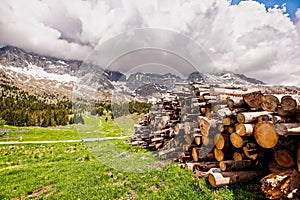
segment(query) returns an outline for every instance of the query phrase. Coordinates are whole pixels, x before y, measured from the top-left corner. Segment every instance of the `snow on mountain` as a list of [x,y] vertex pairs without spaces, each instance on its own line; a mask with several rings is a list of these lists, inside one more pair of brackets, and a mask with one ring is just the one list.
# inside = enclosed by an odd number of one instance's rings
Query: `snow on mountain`
[[[70,82],[74,82],[77,81],[78,78],[74,76],[72,76],[68,74],[59,74],[46,72],[43,68],[33,65],[27,65],[29,66],[22,68],[10,66],[5,68],[8,70],[10,70],[14,72],[22,74],[27,76],[32,77],[38,80],[43,79],[47,79],[52,81],[56,81],[60,83]],[[5,67],[0,65],[0,68],[4,68]]]

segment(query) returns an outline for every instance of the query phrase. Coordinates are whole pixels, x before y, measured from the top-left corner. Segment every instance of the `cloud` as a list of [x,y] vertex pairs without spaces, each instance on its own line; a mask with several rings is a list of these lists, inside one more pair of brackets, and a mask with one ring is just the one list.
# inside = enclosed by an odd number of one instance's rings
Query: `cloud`
[[[175,31],[188,37],[206,50],[217,69],[239,72],[262,80],[268,83],[277,84],[288,84],[300,86],[300,69],[300,9],[296,14],[298,22],[293,23],[286,13],[286,7],[277,7],[266,9],[265,5],[254,1],[243,1],[237,5],[229,5],[228,0],[155,0],[151,1],[147,0],[92,0],[88,1],[80,0],[2,0],[0,7],[0,45],[14,45],[33,52],[68,59],[83,59],[98,45],[111,38],[124,32],[139,28],[155,28]],[[195,53],[190,49],[188,44],[183,44],[174,37],[169,39],[167,35],[157,35],[161,43],[172,44],[167,46],[174,49],[184,49],[191,54]],[[124,58],[122,69],[127,65],[132,67],[128,58]],[[165,61],[160,63],[159,57],[155,60],[148,60],[168,66]],[[182,71],[179,66],[175,66],[177,71]],[[148,64],[135,61],[141,65]],[[169,62],[170,67],[175,62]]]

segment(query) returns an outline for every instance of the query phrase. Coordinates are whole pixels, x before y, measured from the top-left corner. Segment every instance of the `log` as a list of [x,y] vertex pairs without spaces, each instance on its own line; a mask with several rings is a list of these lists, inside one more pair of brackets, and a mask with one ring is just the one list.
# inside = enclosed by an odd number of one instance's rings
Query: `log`
[[206,146],[211,145],[213,144],[213,140],[209,138],[211,137],[208,136],[202,136],[202,144]]
[[253,124],[243,124],[239,123],[235,125],[235,129],[236,133],[240,136],[253,136],[254,129],[255,125]]
[[220,162],[221,161],[223,161],[225,156],[223,151],[216,148],[214,148],[213,151],[214,156],[216,160]]
[[300,123],[277,123],[275,126],[275,130],[278,135],[284,136],[295,135],[299,135],[300,137]]
[[226,103],[228,107],[230,110],[234,110],[234,108],[240,108],[245,107],[245,103],[243,99],[241,98],[234,98],[230,97],[232,98],[227,98],[226,101]]
[[212,168],[217,168],[219,164],[217,163],[219,162],[195,162],[191,163],[189,162],[185,164],[185,168],[191,171],[207,171],[211,169]]
[[198,154],[197,150],[194,146],[194,148],[192,148],[192,157],[194,162],[198,162],[199,157]]
[[222,122],[223,120],[223,125],[226,126],[232,125],[232,124],[236,123],[236,120],[229,117],[227,117],[223,118]]
[[182,151],[184,149],[181,147],[176,147],[174,148],[162,150],[158,152],[158,156],[160,157],[167,154],[178,151]]
[[290,96],[288,94],[287,96],[283,96],[281,99],[281,107],[283,110],[288,112],[291,111],[295,110],[297,107],[297,101]]
[[260,116],[268,115],[272,114],[272,112],[262,111],[258,112],[248,112],[238,113],[237,116],[237,121],[240,123],[250,123],[256,121],[257,121]]
[[277,108],[280,102],[279,101],[277,97],[273,95],[266,95],[262,96],[262,102],[261,106],[263,110],[270,112],[274,112]]
[[224,94],[228,96],[235,96],[240,97],[244,95],[244,94],[248,92],[240,89],[234,89],[218,88],[215,87],[210,89],[210,94],[213,95],[220,95]]
[[223,171],[227,171],[244,170],[249,169],[255,167],[255,163],[253,161],[249,160],[240,160],[236,161],[232,160],[228,160],[226,161],[221,161],[219,164],[220,169]]
[[206,117],[202,117],[200,116],[198,121],[201,132],[203,136],[208,136],[211,128],[216,128],[217,124],[217,120],[215,119],[209,119]]
[[286,170],[279,172],[270,174],[261,179],[262,189],[263,193],[265,194],[268,199],[299,199],[300,197],[300,173],[295,170]]
[[262,108],[262,100],[263,94],[259,91],[255,92],[253,92],[246,94],[243,95],[244,102],[252,108],[258,109]]
[[256,141],[261,147],[266,148],[273,148],[277,144],[279,139],[278,135],[275,131],[274,123],[262,121],[264,122],[260,122],[255,125],[254,134]]
[[243,160],[244,156],[244,154],[240,152],[234,152],[233,155],[233,160],[238,161],[239,160]]
[[230,141],[230,135],[225,133],[219,134],[221,133],[217,134],[216,134],[214,138],[215,146],[216,148],[221,150],[223,149],[228,150]]
[[231,184],[239,182],[244,182],[251,181],[258,178],[266,174],[265,173],[264,171],[235,171],[233,172],[228,172],[214,173],[210,173],[208,177],[208,180],[210,184],[214,187],[217,187]]
[[194,140],[197,146],[198,144],[198,147],[201,143],[201,136],[199,135],[195,135],[194,138]]
[[252,160],[256,160],[258,157],[259,153],[257,149],[257,145],[254,143],[248,142],[250,143],[248,143],[243,147],[243,151],[246,157]]
[[244,142],[243,138],[242,138],[236,133],[232,133],[230,136],[230,140],[232,144],[235,148],[242,148],[244,144]]
[[279,149],[281,150],[274,150],[274,158],[278,165],[282,167],[288,168],[296,166],[295,165],[295,164],[292,157],[290,155],[288,151],[284,149]]

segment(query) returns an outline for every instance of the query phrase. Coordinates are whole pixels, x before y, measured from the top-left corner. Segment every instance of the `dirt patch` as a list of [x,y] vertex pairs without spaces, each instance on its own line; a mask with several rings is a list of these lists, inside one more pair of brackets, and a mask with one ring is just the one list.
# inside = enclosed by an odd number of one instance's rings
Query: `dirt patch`
[[32,194],[27,195],[23,195],[17,198],[14,198],[14,200],[21,200],[31,198],[37,197],[41,195],[43,193],[49,190],[55,186],[53,184],[49,184],[51,185],[48,185],[44,187],[34,191]]

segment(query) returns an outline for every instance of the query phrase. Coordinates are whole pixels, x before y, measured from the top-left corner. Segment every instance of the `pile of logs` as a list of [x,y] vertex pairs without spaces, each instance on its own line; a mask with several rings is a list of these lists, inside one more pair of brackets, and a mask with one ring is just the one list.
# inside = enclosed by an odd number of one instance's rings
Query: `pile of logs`
[[170,92],[165,95],[163,99],[156,104],[152,106],[150,113],[144,115],[144,118],[142,119],[134,126],[135,130],[135,134],[131,138],[131,145],[135,146],[140,145],[144,148],[149,149],[158,149],[164,147],[170,139],[175,137],[174,129],[177,123],[180,122],[180,108],[179,103],[177,97]]
[[166,98],[152,107],[154,107],[136,127],[136,132],[132,139],[132,145],[141,145],[145,148],[153,148],[158,149],[158,155],[167,158],[175,158],[184,164],[185,168],[193,170],[198,177],[207,177],[210,184],[215,187],[243,181],[247,181],[257,178],[261,178],[268,173],[273,172],[261,180],[263,191],[269,199],[294,198],[300,194],[299,187],[295,182],[299,182],[300,160],[300,97],[299,92],[260,86],[250,88],[236,87],[222,87],[206,85],[194,82],[182,88],[181,92],[167,94],[173,98]]

